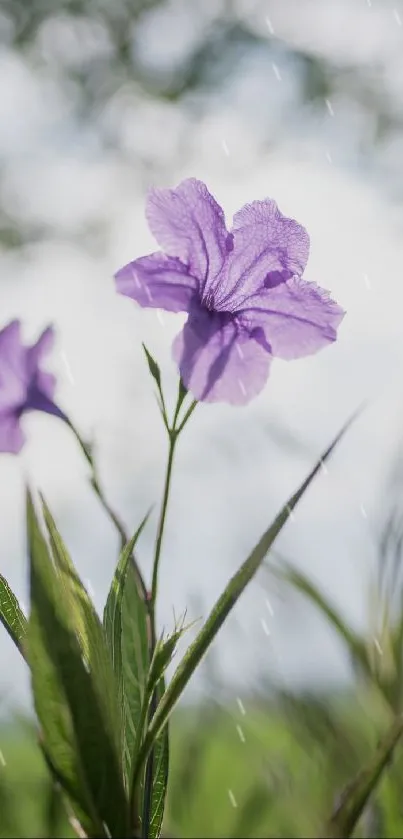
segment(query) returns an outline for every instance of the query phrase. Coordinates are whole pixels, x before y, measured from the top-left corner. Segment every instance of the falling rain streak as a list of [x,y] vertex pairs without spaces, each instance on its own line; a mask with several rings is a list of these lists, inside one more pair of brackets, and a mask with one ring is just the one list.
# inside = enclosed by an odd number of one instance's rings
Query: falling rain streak
[[270,636],[270,631],[264,618],[261,618],[261,625],[265,634],[268,636]]
[[237,808],[237,802],[233,793],[231,789],[228,789],[228,796],[231,803],[234,808]]
[[245,735],[243,731],[243,730],[239,724],[237,724],[236,727],[237,732],[242,743],[244,743],[246,742]]
[[402,24],[402,20],[399,13],[397,9],[396,8],[393,10],[393,14],[396,22],[401,28]]
[[237,697],[237,703],[240,711],[243,716],[247,715],[246,714],[246,711],[243,703],[240,697]]
[[331,102],[327,99],[325,99],[325,103],[329,113],[332,118],[334,115],[334,111]]
[[65,354],[63,350],[60,354],[60,355],[65,367],[68,379],[72,385],[75,385],[75,381],[73,377],[69,363]]

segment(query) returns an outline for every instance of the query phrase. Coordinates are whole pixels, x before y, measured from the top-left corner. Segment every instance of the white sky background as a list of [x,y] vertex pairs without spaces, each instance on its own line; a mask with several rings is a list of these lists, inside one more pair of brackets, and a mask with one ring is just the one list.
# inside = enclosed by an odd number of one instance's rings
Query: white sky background
[[[185,176],[202,178],[224,208],[227,219],[245,202],[270,195],[284,212],[306,226],[311,238],[311,254],[305,277],[327,288],[347,311],[336,344],[314,357],[291,363],[275,361],[266,390],[249,407],[199,406],[180,443],[161,569],[159,619],[168,630],[187,605],[189,619],[206,614],[228,579],[352,411],[367,396],[374,400],[303,500],[276,547],[311,574],[356,626],[365,626],[376,533],[385,477],[403,420],[402,207],[389,199],[402,176],[402,135],[374,150],[368,168],[360,166],[359,146],[371,130],[372,117],[343,96],[324,104],[320,118],[301,106],[299,81],[292,63],[280,56],[274,66],[258,53],[240,62],[239,72],[213,95],[206,118],[191,120],[183,108],[137,97],[134,91],[122,91],[97,118],[118,137],[125,156],[103,151],[97,139],[97,122],[83,133],[73,119],[70,97],[45,76],[33,76],[20,57],[6,49],[0,53],[0,158],[6,166],[4,187],[11,214],[48,225],[49,239],[0,256],[2,325],[17,315],[29,340],[51,321],[58,327],[58,345],[51,362],[59,380],[58,401],[84,434],[95,434],[101,478],[108,497],[132,533],[150,505],[159,503],[166,452],[166,441],[140,345],[143,339],[160,363],[171,405],[176,396],[177,376],[170,356],[172,339],[182,325],[183,317],[137,309],[134,303],[115,294],[112,273],[126,261],[156,249],[144,218],[144,197],[147,183],[174,186]],[[87,468],[68,430],[52,417],[31,415],[24,420],[29,442],[19,458],[4,455],[0,463],[1,571],[26,604],[27,598],[23,511],[25,475],[44,492],[83,578],[90,581],[99,608],[104,602],[116,559],[117,539],[87,483]],[[306,684],[315,679],[340,681],[349,671],[337,642],[309,608],[271,592],[254,583],[243,597],[214,646],[224,681],[247,691],[261,675],[288,684]],[[273,0],[265,3],[238,2],[239,9],[260,31],[337,60],[375,66],[397,110],[402,106],[403,54],[403,5],[365,0]],[[185,4],[173,3],[168,14],[150,16],[141,33],[145,60],[169,64],[182,59],[191,36]],[[5,632],[0,635],[1,687],[7,704],[27,703],[29,678]],[[82,48],[60,23],[41,32],[41,48],[52,62],[52,49],[68,63],[82,60]],[[138,546],[143,568],[149,579],[158,506]],[[86,32],[85,49],[109,49],[102,31]],[[270,429],[273,422],[296,439],[296,446],[281,445]],[[94,233],[78,244],[76,235],[102,221],[107,235]],[[139,170],[139,157],[155,165],[155,175]],[[275,143],[261,153],[261,141],[275,137]],[[268,594],[275,613],[271,615],[264,600]]]

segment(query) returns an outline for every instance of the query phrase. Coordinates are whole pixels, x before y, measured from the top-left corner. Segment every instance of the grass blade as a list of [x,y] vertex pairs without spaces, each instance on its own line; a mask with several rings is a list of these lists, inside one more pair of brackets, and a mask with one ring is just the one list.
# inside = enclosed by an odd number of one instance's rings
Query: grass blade
[[374,756],[342,793],[340,802],[320,835],[332,839],[346,839],[350,837],[371,796],[375,789],[384,771],[388,766],[393,756],[394,750],[403,733],[403,714],[396,717],[389,730],[382,739]]

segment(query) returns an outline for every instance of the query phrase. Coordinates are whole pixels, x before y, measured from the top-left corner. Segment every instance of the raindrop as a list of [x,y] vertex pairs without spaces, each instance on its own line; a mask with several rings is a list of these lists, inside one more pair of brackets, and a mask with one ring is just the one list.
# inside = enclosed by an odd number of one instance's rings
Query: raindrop
[[60,354],[60,355],[65,367],[67,375],[69,380],[72,385],[75,385],[75,381],[73,377],[69,363],[65,354],[63,350]]
[[261,623],[263,630],[267,636],[270,636],[270,631],[268,627],[264,618],[261,618]]
[[282,79],[278,66],[274,63],[272,63],[272,65],[273,71],[278,81],[281,81]]
[[238,808],[236,807],[238,806],[234,795],[231,789],[228,789],[228,795],[231,803],[234,808]]
[[288,504],[286,507],[289,517],[291,521],[295,521],[295,516],[290,506]]
[[242,743],[245,743],[245,736],[243,730],[239,724],[237,724],[236,727],[239,737]]
[[325,103],[329,113],[332,118],[334,115],[334,111],[331,102],[327,99],[325,99]]
[[0,749],[0,762],[3,767],[7,766],[6,765],[6,761],[4,757],[3,753]]
[[268,598],[266,596],[265,603],[271,617],[275,616],[274,615],[274,612],[270,602]]
[[367,519],[367,512],[363,504],[360,504],[360,510],[363,517],[363,518]]
[[380,656],[383,656],[383,651],[381,646],[377,638],[374,637],[373,642],[374,640],[374,645],[377,651]]
[[266,15],[265,21],[271,35],[274,35],[274,29],[271,21],[269,17],[267,16]]
[[160,313],[160,310],[157,310],[156,315],[158,320],[163,327],[165,326],[161,311]]
[[244,386],[242,381],[239,379],[238,378],[238,383],[240,388],[243,395],[246,395],[246,390]]
[[227,143],[225,139],[222,139],[221,144],[223,150],[226,155],[229,156],[230,153],[229,150]]
[[246,714],[246,711],[243,703],[240,697],[237,697],[237,703],[240,711],[243,716],[247,715]]
[[329,151],[327,151],[326,154],[326,158],[330,165],[331,164],[333,163],[331,155]]
[[86,585],[88,593],[93,600],[95,596],[95,593],[91,583],[89,579],[86,580]]
[[401,28],[402,24],[402,20],[399,13],[397,9],[396,8],[393,10],[393,14],[396,22]]
[[369,274],[363,273],[363,277],[365,284],[368,287],[366,288],[371,288],[370,283],[368,275]]

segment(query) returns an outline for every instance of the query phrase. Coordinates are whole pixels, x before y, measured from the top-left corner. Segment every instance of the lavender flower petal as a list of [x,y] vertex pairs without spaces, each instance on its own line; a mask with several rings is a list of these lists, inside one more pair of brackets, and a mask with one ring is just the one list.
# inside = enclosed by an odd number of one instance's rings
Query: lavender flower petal
[[176,189],[152,189],[149,193],[146,209],[146,216],[151,230],[159,244],[169,256],[177,257],[188,266],[189,273],[204,283],[208,277],[216,277],[223,265],[228,251],[228,238],[223,211],[208,190],[204,183],[196,179],[192,178],[181,182]]
[[22,344],[20,322],[15,319],[0,332],[0,451],[19,453],[25,439],[20,426],[20,417],[29,410],[37,410],[56,415],[65,420],[65,416],[54,402],[55,377],[41,369],[40,364],[51,348],[54,336],[51,328],[46,329],[32,347],[26,347]]
[[17,320],[12,320],[4,329],[0,331],[0,412],[19,404],[23,400],[26,391],[27,379],[24,348],[21,343],[20,330],[20,322]]
[[298,278],[294,278],[258,295],[248,301],[248,306],[240,316],[241,321],[250,328],[254,322],[262,328],[272,350],[273,355],[288,360],[306,356],[314,353],[336,340],[338,328],[345,314],[341,307],[331,299],[329,295],[317,285]]
[[21,429],[18,418],[12,413],[0,413],[0,452],[5,452],[14,454],[18,454],[21,450],[25,441],[25,437]]
[[275,201],[268,199],[245,205],[234,217],[234,225],[232,230],[234,246],[220,279],[220,287],[217,292],[220,308],[226,307],[233,311],[243,307],[247,298],[258,290],[264,284],[274,287],[296,274],[301,275],[306,265],[309,253],[309,237],[307,231],[295,221],[284,216],[279,210]]
[[267,350],[230,316],[219,313],[210,313],[200,308],[192,312],[182,331],[176,338],[173,345],[173,357],[179,367],[182,379],[186,387],[197,400],[209,402],[227,402],[234,405],[246,404],[262,390],[268,378],[271,358]]
[[160,308],[173,312],[188,311],[191,302],[198,289],[198,281],[193,277],[189,275],[187,267],[181,263],[179,259],[166,256],[161,253],[157,252],[135,260],[126,265],[115,274],[116,287],[118,292],[133,299],[143,307]]

